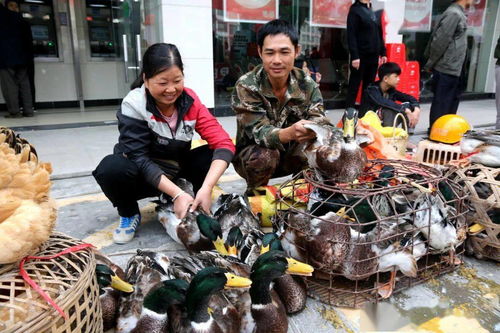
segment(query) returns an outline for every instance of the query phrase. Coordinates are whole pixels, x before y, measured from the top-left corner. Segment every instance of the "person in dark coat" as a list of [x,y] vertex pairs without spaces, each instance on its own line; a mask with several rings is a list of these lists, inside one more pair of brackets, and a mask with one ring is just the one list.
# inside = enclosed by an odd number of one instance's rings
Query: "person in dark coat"
[[[22,18],[24,23],[24,39],[26,42],[26,46],[29,54],[28,57],[29,62],[27,67],[28,71],[28,76],[30,83],[30,87],[32,98],[32,104],[34,110],[35,104],[35,95],[36,97],[35,89],[35,85],[34,76],[35,72],[34,59],[34,52],[32,40],[31,26],[29,22]],[[18,13],[20,12],[20,8],[18,0],[6,0],[5,5],[8,9],[14,12]],[[19,102],[22,106],[22,99],[19,95]]]
[[497,58],[495,70],[496,86],[496,104],[497,112],[496,125],[496,129],[500,129],[500,36],[497,42],[494,54],[494,58]]
[[[24,116],[28,117],[33,116],[32,99],[27,67],[30,55],[29,45],[31,42],[31,33],[28,33],[26,24],[18,13],[9,10],[0,4],[0,83],[3,96],[6,102],[9,114],[5,118],[18,118]],[[19,94],[21,97],[24,109],[23,114],[21,114],[19,106]]]
[[374,82],[380,59],[384,64],[387,60],[386,55],[386,50],[383,38],[381,23],[372,9],[371,0],[357,0],[350,8],[347,20],[347,35],[350,58],[350,73],[346,103],[346,107],[354,107],[359,88],[361,81],[363,82],[363,92],[370,83]]

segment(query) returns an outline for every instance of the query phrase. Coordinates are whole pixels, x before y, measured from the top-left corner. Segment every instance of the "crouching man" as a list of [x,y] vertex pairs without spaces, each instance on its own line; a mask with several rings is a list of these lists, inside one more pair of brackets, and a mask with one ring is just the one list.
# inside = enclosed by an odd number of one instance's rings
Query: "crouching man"
[[315,138],[315,133],[303,127],[306,122],[329,123],[324,113],[323,100],[317,83],[301,69],[294,68],[294,60],[300,53],[298,42],[298,34],[288,22],[281,20],[273,20],[264,25],[258,33],[258,51],[263,63],[241,77],[236,84],[232,97],[232,107],[237,116],[236,154],[233,162],[235,171],[247,181],[247,194],[259,186],[266,185],[271,178],[284,176],[297,173],[307,166],[307,161],[300,148],[299,143]]

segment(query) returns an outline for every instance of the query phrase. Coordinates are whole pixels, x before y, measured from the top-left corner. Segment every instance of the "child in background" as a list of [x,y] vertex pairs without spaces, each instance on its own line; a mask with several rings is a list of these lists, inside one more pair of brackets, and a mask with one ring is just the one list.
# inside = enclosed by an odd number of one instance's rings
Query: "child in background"
[[391,61],[380,66],[378,73],[379,81],[373,83],[368,86],[364,93],[363,104],[361,107],[360,117],[370,110],[377,112],[382,121],[382,126],[393,126],[394,120],[398,113],[402,113],[406,118],[410,132],[412,133],[419,120],[421,110],[418,100],[412,96],[396,90],[400,80],[401,69],[399,65]]

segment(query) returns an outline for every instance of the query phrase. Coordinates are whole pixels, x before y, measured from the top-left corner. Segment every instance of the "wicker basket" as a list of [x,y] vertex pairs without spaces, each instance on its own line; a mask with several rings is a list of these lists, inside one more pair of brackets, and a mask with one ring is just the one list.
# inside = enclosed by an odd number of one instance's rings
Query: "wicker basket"
[[397,124],[398,117],[399,118],[403,119],[402,120],[404,130],[408,133],[408,128],[406,119],[402,113],[397,113],[394,119],[393,128],[393,132],[392,137],[389,137],[385,138],[386,143],[394,148],[399,155],[403,157],[407,156],[406,155],[408,140],[408,136],[403,137],[399,137],[395,136],[395,131]]
[[[95,275],[95,259],[92,250],[82,250],[49,260],[36,260],[28,261],[24,267],[27,273],[61,308],[68,316],[67,320],[61,317],[39,294],[26,284],[20,275],[17,265],[0,266],[0,331],[4,333],[16,332],[23,333],[29,333],[50,332],[54,333],[85,332],[103,332],[101,306],[99,298],[99,289]],[[44,245],[44,249],[36,256],[48,256],[56,254],[67,248],[83,243],[82,242],[60,233],[53,233],[49,239]]]
[[447,176],[460,184],[464,187],[470,201],[471,210],[468,216],[468,221],[471,226],[478,223],[485,228],[481,232],[469,234],[466,245],[467,253],[475,256],[479,259],[488,258],[500,262],[500,224],[495,224],[491,219],[489,215],[493,210],[500,210],[500,168],[492,168],[484,166],[480,164],[472,164],[464,168],[453,168],[448,171]]
[[417,152],[415,156],[415,161],[429,165],[446,165],[453,161],[459,160],[461,157],[461,150],[459,145],[453,145],[429,141],[430,140],[423,140],[418,143]]

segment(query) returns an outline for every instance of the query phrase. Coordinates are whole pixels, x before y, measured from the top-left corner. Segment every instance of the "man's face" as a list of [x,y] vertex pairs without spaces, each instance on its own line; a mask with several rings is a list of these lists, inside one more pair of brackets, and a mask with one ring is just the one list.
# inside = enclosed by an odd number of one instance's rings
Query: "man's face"
[[396,88],[398,85],[400,80],[400,76],[398,74],[392,73],[394,74],[386,75],[384,78],[384,82],[389,86],[393,88]]
[[466,9],[471,7],[475,1],[473,0],[466,0],[465,7]]
[[295,59],[300,52],[300,47],[295,47],[289,37],[284,34],[279,34],[275,35],[269,35],[265,37],[262,48],[259,47],[259,54],[262,60],[264,69],[271,79],[280,79],[287,78],[294,66]]
[[10,10],[15,12],[19,12],[19,8],[17,3],[13,1],[9,2],[8,1],[7,8]]

